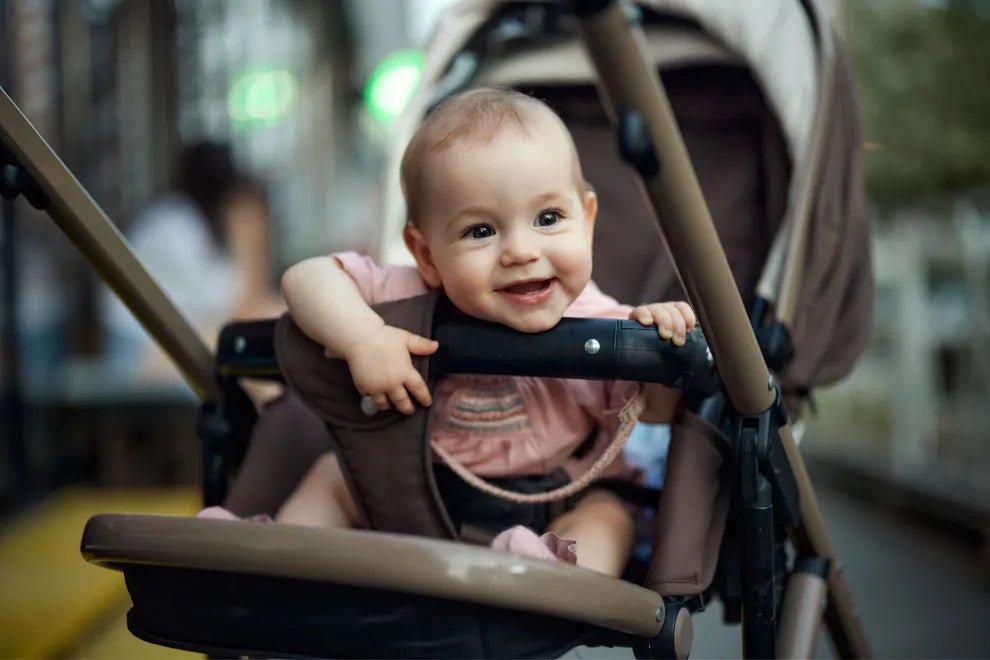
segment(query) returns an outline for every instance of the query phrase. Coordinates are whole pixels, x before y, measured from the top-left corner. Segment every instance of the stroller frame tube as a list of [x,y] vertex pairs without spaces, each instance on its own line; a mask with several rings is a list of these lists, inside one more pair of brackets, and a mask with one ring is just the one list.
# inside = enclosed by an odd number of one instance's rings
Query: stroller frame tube
[[[597,73],[601,99],[615,124],[628,113],[636,113],[643,119],[660,160],[657,172],[640,172],[640,181],[650,202],[683,286],[703,325],[734,411],[741,417],[758,415],[773,406],[776,386],[767,369],[727,263],[677,125],[662,85],[643,57],[640,42],[643,34],[631,31],[620,2],[613,0],[570,0],[580,18],[583,39]],[[788,423],[775,430],[795,478],[799,495],[801,519],[792,529],[792,538],[800,555],[829,559],[827,623],[838,653],[844,657],[868,657],[872,655],[853,608],[851,595],[834,560],[834,553],[808,474],[791,436]],[[756,649],[746,648],[747,656]]]
[[[652,178],[641,178],[641,182],[654,209],[674,265],[708,339],[733,406],[740,414],[755,415],[770,407],[774,399],[773,387],[759,347],[752,332],[738,331],[744,326],[749,327],[748,316],[733,282],[732,276],[668,100],[646,64],[636,39],[629,30],[621,5],[613,2],[610,8],[582,19],[582,31],[589,54],[597,72],[603,104],[615,122],[628,112],[636,112],[644,119],[660,160],[658,173]],[[601,1],[575,4],[606,5]]]
[[113,290],[178,367],[186,381],[204,403],[217,401],[217,389],[214,379],[211,352],[187,320],[145,269],[115,226],[25,117],[4,90],[0,87],[0,139],[47,197],[45,210],[69,239]]

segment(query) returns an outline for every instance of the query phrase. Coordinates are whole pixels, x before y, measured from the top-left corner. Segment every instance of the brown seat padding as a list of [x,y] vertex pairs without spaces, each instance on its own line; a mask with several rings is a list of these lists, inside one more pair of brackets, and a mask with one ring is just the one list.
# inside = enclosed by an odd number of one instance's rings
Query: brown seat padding
[[[434,482],[428,438],[428,409],[418,407],[413,415],[408,416],[392,409],[368,415],[361,410],[361,394],[355,389],[346,361],[326,357],[322,346],[305,336],[287,314],[278,321],[275,343],[277,357],[288,384],[326,424],[337,448],[342,467],[357,502],[370,528],[383,531],[439,538],[458,538]],[[437,293],[375,306],[375,310],[388,324],[425,336],[430,336]],[[426,359],[413,357],[413,363],[430,385]]]
[[687,596],[699,594],[711,584],[715,571],[730,500],[729,481],[723,477],[725,458],[719,449],[721,438],[718,429],[692,414],[684,412],[672,426],[667,461],[667,472],[654,530],[653,555],[644,585],[665,596]]
[[[428,439],[428,410],[421,407],[410,417],[391,409],[368,416],[360,409],[361,396],[354,387],[345,361],[325,357],[323,347],[306,337],[287,314],[280,319],[276,331],[276,353],[288,384],[326,425],[334,441],[346,476],[370,528],[377,530],[443,538],[458,538],[436,488]],[[723,457],[717,449],[718,430],[691,414],[683,414],[672,427],[667,480],[658,511],[652,562],[645,585],[663,595],[693,595],[705,590],[712,580],[728,504],[727,482],[722,479]],[[375,307],[386,323],[429,337],[437,294],[431,294]],[[429,384],[426,359],[418,358],[413,361]]]
[[299,484],[316,459],[327,452],[336,449],[324,422],[290,390],[286,390],[278,399],[264,406],[253,429],[245,457],[224,503],[224,507],[241,517],[249,517],[260,514],[266,514],[273,517]]

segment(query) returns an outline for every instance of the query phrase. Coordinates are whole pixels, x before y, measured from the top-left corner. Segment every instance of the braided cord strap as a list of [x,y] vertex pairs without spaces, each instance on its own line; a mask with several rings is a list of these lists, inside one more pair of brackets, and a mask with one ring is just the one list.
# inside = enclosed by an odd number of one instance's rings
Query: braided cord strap
[[432,448],[447,466],[467,483],[481,491],[498,498],[518,503],[529,504],[546,503],[566,498],[582,490],[588,485],[607,467],[617,458],[627,440],[645,405],[644,393],[641,388],[622,408],[618,414],[620,423],[612,442],[586,472],[577,479],[566,485],[544,493],[526,494],[504,489],[494,485],[473,473],[461,464],[435,443],[431,442]]

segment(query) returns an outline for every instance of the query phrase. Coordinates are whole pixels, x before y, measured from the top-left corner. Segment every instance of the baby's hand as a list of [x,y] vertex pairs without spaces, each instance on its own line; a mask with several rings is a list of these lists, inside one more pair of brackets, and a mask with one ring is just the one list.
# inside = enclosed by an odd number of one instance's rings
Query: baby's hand
[[691,331],[696,323],[696,317],[691,307],[686,302],[669,302],[667,303],[655,303],[636,307],[629,313],[629,319],[638,321],[645,326],[656,324],[658,328],[658,334],[664,339],[672,339],[673,343],[678,346],[684,345],[687,332]]
[[430,406],[432,399],[429,390],[421,375],[412,364],[411,355],[425,356],[434,353],[438,347],[438,342],[386,324],[350,347],[344,356],[347,362],[356,388],[361,394],[371,397],[379,410],[386,410],[393,405],[404,414],[413,414],[414,408],[410,395],[424,406]]

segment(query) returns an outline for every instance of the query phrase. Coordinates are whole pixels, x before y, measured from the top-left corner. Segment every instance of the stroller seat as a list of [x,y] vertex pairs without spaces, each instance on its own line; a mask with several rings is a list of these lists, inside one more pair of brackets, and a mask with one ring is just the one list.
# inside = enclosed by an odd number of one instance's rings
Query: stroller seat
[[[369,417],[363,412],[344,363],[322,357],[322,348],[304,336],[287,316],[278,322],[236,324],[223,331],[219,351],[227,375],[272,373],[272,337],[284,377],[327,423],[372,531],[319,529],[257,522],[108,514],[92,517],[83,533],[82,554],[91,562],[123,572],[133,603],[127,626],[136,635],[151,642],[216,654],[263,654],[362,657],[543,657],[560,655],[576,645],[630,645],[656,637],[666,625],[685,653],[690,648],[691,626],[687,610],[667,607],[658,591],[567,564],[528,558],[448,540],[458,537],[437,494],[424,433],[426,409],[412,416],[385,413]],[[434,320],[435,294],[378,306],[377,311],[391,324],[425,334]],[[684,347],[668,349],[685,357],[690,378],[701,378],[711,365],[706,346],[695,337]],[[662,343],[648,327],[642,334]]]

